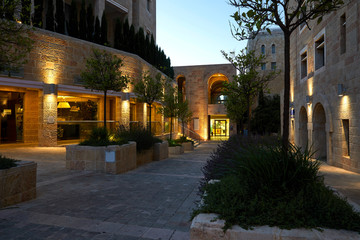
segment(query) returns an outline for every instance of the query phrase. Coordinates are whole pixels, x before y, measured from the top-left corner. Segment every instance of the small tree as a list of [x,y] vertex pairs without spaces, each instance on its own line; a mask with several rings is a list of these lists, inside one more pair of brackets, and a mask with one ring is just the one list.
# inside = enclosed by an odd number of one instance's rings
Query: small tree
[[[18,70],[21,66],[27,62],[26,56],[31,51],[34,41],[29,37],[30,32],[30,28],[23,24],[19,24],[15,21],[14,16],[11,16],[10,12],[14,12],[14,8],[20,4],[19,0],[3,0],[3,4],[0,4],[0,13],[4,14],[0,16],[0,71],[8,71],[10,75],[10,71]],[[9,20],[2,17],[8,13]],[[25,7],[30,7],[28,6],[22,6]]]
[[86,60],[86,69],[81,74],[81,78],[83,79],[85,88],[93,90],[102,91],[104,94],[104,129],[106,126],[106,99],[108,91],[121,91],[127,87],[128,81],[128,77],[122,75],[122,71],[120,69],[123,65],[121,59],[114,55],[105,51],[100,51],[96,49],[93,49],[93,56]]
[[56,32],[63,34],[65,33],[65,18],[64,9],[63,4],[64,6],[63,0],[56,0],[56,11],[55,15],[56,23]]
[[139,101],[143,102],[149,105],[150,110],[149,115],[149,124],[148,128],[150,132],[151,130],[151,113],[152,107],[154,102],[162,99],[163,95],[162,90],[163,92],[163,82],[161,74],[159,72],[153,79],[150,75],[149,72],[144,72],[146,73],[143,73],[142,79],[136,82],[131,82],[134,86],[134,92],[137,96]]
[[177,117],[178,115],[178,99],[177,88],[172,86],[170,82],[165,83],[165,93],[161,102],[162,104],[158,111],[160,113],[165,117],[170,119],[170,139],[172,139],[173,119]]
[[[255,98],[262,89],[266,89],[269,81],[274,78],[274,77],[277,72],[271,71],[266,73],[262,73],[258,72],[259,67],[264,59],[263,55],[256,57],[254,51],[250,51],[246,54],[246,49],[239,52],[241,53],[234,57],[232,57],[223,51],[221,52],[227,60],[238,70],[239,74],[234,77],[234,81],[229,83],[224,83],[224,95],[230,96],[231,100],[238,98],[238,101],[233,102],[228,100],[225,104],[228,112],[235,111],[232,115],[241,113],[241,111],[246,109],[247,115],[247,125],[249,133],[251,132],[251,107],[254,102]],[[242,102],[242,104],[238,103]]]
[[318,23],[322,21],[322,17],[327,14],[340,8],[343,4],[343,0],[305,0],[284,0],[280,1],[276,0],[228,0],[228,3],[236,8],[237,10],[232,17],[235,21],[235,26],[232,27],[233,36],[239,40],[254,38],[259,31],[266,30],[271,33],[270,26],[277,25],[283,31],[284,37],[284,88],[283,121],[283,136],[282,140],[284,149],[288,149],[289,127],[289,112],[290,90],[290,36],[300,25],[305,24],[308,26],[309,21],[313,20],[317,20]]
[[179,119],[182,124],[182,133],[184,137],[185,135],[185,124],[189,123],[192,119],[192,115],[193,115],[189,107],[189,104],[187,100],[184,101],[182,100],[183,98],[182,94],[179,94],[178,112],[178,117]]

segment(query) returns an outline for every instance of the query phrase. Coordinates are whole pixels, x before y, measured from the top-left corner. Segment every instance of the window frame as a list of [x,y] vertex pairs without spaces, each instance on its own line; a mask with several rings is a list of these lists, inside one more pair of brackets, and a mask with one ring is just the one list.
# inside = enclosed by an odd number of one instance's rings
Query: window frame
[[[299,52],[300,60],[300,80],[303,81],[307,80],[308,74],[309,65],[308,56],[308,51],[307,46],[305,47]],[[306,75],[303,76],[303,61],[305,59],[306,61]],[[305,57],[304,59],[301,57],[305,54],[306,54],[306,59]]]
[[[324,27],[314,38],[314,49],[313,53],[314,59],[314,70],[315,74],[320,71],[322,71],[326,65],[326,38],[325,29]],[[317,57],[318,55],[317,50],[319,47],[323,47],[323,62],[322,66],[318,67],[317,64]],[[322,38],[323,38],[323,42],[317,46],[316,47],[317,42]]]

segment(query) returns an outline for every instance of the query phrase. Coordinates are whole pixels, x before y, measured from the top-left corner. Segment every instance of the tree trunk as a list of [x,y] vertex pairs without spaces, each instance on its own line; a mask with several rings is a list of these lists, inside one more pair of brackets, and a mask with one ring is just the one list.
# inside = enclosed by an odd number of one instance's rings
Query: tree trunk
[[283,115],[283,130],[282,143],[283,147],[287,152],[289,140],[289,111],[290,89],[290,33],[288,33],[284,31],[284,64],[285,62],[284,69],[284,94]]
[[184,133],[185,129],[183,128],[185,128],[185,124],[183,120],[182,122],[182,132],[183,136],[185,136]]
[[251,121],[251,110],[250,99],[247,100],[248,114],[248,118],[247,122],[248,128],[248,136],[250,136],[251,130],[251,125],[250,127]]
[[106,105],[107,91],[104,91],[104,128],[106,128]]
[[173,128],[172,120],[172,116],[170,119],[170,140],[172,140],[172,126]]
[[150,132],[151,133],[152,133],[151,124],[151,116],[152,104],[149,104],[150,111],[149,114],[149,124],[148,128]]

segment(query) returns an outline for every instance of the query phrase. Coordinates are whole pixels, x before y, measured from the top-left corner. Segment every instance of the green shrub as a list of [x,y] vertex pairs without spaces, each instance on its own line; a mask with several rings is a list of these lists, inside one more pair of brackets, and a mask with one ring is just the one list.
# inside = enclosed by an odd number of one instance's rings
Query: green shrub
[[152,133],[141,126],[132,126],[131,128],[127,128],[123,126],[120,126],[116,131],[116,135],[115,133],[116,138],[124,139],[128,141],[135,141],[137,144],[137,152],[140,152],[148,149],[152,147],[155,143],[162,142],[162,140],[158,138],[154,137]]
[[180,144],[177,142],[176,141],[176,140],[171,139],[167,139],[168,143],[169,143],[169,147],[173,147],[180,146],[182,145]]
[[120,145],[125,144],[129,141],[124,140],[126,139],[116,138],[110,141],[111,137],[110,133],[106,128],[100,127],[98,128],[93,128],[88,138],[80,143],[79,145],[88,146],[101,146],[116,145]]
[[175,142],[179,144],[187,142],[192,142],[193,144],[195,143],[191,140],[188,140],[186,136],[182,136],[178,139],[174,140]]
[[16,161],[16,160],[5,157],[1,155],[0,156],[0,169],[8,169],[12,167],[16,167],[17,166]]
[[[360,214],[355,212],[345,199],[338,196],[324,184],[323,177],[318,176],[319,162],[311,160],[310,151],[301,152],[297,146],[291,146],[288,152],[284,152],[279,146],[249,145],[244,148],[236,150],[225,163],[223,166],[222,175],[218,178],[222,181],[212,184],[205,184],[202,190],[206,191],[203,205],[192,213],[195,215],[199,213],[218,213],[221,219],[226,220],[225,228],[237,224],[245,228],[261,225],[277,226],[281,228],[330,228],[360,231]],[[221,149],[225,150],[223,145]]]

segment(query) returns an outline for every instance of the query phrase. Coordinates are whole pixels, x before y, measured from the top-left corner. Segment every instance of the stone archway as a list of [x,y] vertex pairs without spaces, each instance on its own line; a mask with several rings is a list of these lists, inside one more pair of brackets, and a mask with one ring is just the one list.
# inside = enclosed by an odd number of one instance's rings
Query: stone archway
[[299,147],[303,148],[301,149],[306,149],[306,148],[308,144],[308,129],[307,125],[308,121],[307,113],[305,107],[301,107],[300,111],[299,112]]
[[313,148],[315,152],[314,156],[317,160],[318,159],[326,161],[327,159],[327,152],[326,131],[326,116],[324,108],[319,102],[315,107],[314,109],[313,118]]

